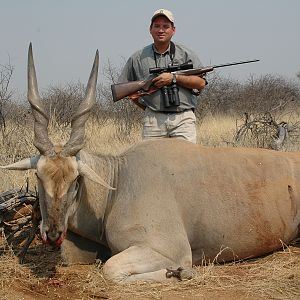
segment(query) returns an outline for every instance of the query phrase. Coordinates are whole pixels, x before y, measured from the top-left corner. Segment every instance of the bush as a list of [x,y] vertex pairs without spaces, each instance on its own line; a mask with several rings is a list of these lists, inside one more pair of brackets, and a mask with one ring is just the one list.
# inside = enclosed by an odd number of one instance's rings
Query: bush
[[242,115],[246,112],[251,114],[255,113],[268,112],[276,110],[281,111],[288,109],[294,109],[299,107],[300,101],[300,89],[299,84],[293,81],[285,79],[284,77],[267,74],[263,76],[256,78],[252,76],[244,83],[220,77],[216,75],[211,78],[208,84],[201,94],[199,100],[199,105],[197,109],[197,113],[200,118],[208,112],[208,111],[213,114],[238,114]]

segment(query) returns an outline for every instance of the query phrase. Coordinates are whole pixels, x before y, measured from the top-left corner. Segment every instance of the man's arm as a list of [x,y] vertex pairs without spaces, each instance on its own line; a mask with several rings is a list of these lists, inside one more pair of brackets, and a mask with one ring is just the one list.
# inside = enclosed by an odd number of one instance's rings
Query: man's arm
[[[192,75],[187,76],[185,75],[176,75],[176,80],[178,85],[188,89],[196,89],[200,90],[204,88],[206,84],[206,81],[202,78],[198,76]],[[173,77],[173,73],[163,73],[153,79],[152,81],[158,89],[159,88],[172,84]]]

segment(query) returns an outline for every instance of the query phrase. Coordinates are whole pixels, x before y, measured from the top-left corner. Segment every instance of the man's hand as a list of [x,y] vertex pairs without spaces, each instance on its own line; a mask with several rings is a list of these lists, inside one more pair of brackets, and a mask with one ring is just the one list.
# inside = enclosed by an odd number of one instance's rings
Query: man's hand
[[171,73],[167,72],[163,73],[162,73],[153,79],[152,82],[155,86],[157,89],[164,87],[162,86],[167,86],[171,84],[172,83],[173,75]]
[[147,91],[144,91],[142,90],[128,96],[127,97],[132,100],[134,101],[139,99],[141,97],[147,95],[149,95],[154,92],[158,90],[159,89],[155,86],[151,86]]
[[[200,90],[204,88],[206,84],[206,81],[202,78],[196,75],[191,75],[187,76],[182,74],[182,75],[177,74],[176,76],[177,84],[178,85],[188,89],[196,89]],[[161,87],[167,86],[172,84],[173,77],[173,73],[166,72],[159,75],[152,80],[153,85],[158,89],[163,88]]]
[[136,94],[129,95],[128,98],[131,100],[136,101],[142,96],[138,93],[134,93]]

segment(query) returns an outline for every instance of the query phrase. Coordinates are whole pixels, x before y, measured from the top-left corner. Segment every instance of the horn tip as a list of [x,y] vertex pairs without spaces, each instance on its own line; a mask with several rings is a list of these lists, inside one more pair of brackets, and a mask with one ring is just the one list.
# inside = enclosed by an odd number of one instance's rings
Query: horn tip
[[28,64],[32,59],[33,61],[33,56],[32,43],[30,42],[28,50]]

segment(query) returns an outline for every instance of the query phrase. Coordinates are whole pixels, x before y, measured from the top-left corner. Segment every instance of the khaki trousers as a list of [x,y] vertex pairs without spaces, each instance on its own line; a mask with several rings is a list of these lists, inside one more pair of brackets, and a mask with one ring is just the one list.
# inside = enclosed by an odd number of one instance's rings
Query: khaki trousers
[[157,112],[150,109],[146,107],[143,123],[143,139],[147,139],[172,137],[184,139],[193,143],[196,143],[196,120],[194,112],[191,110],[187,110],[183,112],[173,113],[167,113]]

